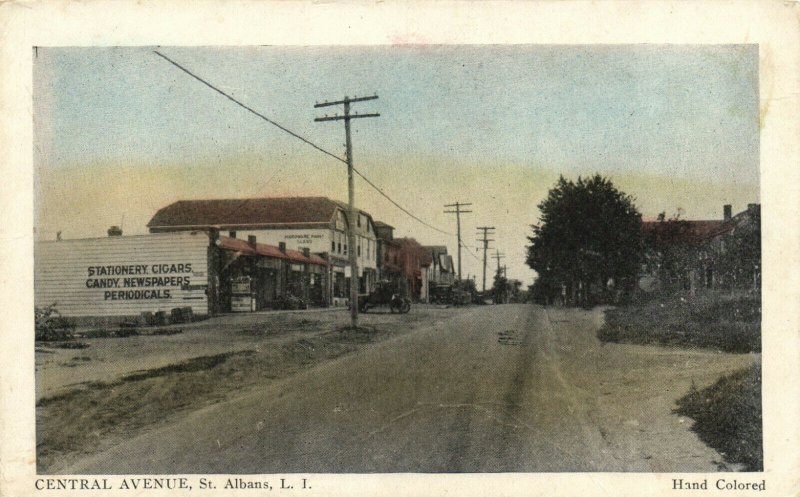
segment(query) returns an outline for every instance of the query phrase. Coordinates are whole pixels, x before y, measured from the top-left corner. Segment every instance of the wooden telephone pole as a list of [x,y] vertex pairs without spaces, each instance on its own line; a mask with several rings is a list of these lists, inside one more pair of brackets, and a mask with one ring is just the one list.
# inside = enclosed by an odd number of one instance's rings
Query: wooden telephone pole
[[483,238],[476,241],[483,241],[483,277],[482,292],[486,292],[486,278],[487,258],[488,244],[490,241],[494,241],[494,239],[488,239],[488,236],[494,234],[489,232],[496,229],[493,227],[484,226],[476,228],[480,231],[483,231]]
[[455,207],[455,210],[445,210],[444,213],[452,213],[456,214],[457,224],[458,255],[458,280],[460,283],[462,274],[461,269],[461,253],[462,245],[461,232],[460,215],[466,213],[470,213],[473,211],[465,210],[461,210],[461,207],[473,205],[470,203],[461,203],[457,202],[453,204],[448,204],[443,207]]
[[350,121],[357,118],[380,117],[379,113],[363,114],[350,114],[350,103],[378,99],[377,95],[372,96],[350,98],[346,96],[343,100],[331,102],[318,103],[313,107],[318,108],[337,105],[344,105],[344,115],[327,116],[316,118],[315,122],[343,120],[345,125],[346,145],[346,160],[348,168],[348,199],[349,203],[348,224],[348,242],[349,248],[348,253],[351,276],[350,281],[350,296],[351,328],[356,329],[358,325],[358,270],[355,225],[357,225],[358,214],[355,207],[354,177]]
[[[494,300],[497,305],[503,303],[504,297],[505,289],[495,288],[494,291]],[[497,249],[493,257],[497,262],[497,275],[498,277],[502,276],[501,269],[500,260],[506,256],[502,254]]]

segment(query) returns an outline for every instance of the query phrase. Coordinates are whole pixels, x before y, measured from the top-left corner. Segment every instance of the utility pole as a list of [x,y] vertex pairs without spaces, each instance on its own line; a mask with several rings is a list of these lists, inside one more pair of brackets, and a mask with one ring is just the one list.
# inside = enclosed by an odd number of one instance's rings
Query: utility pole
[[483,277],[482,292],[486,292],[486,279],[487,257],[488,244],[490,241],[494,241],[494,239],[488,239],[488,236],[495,233],[489,233],[496,229],[493,227],[484,226],[476,228],[480,231],[483,231],[483,238],[476,241],[483,241]]
[[501,268],[500,264],[500,260],[506,256],[497,250],[494,252],[496,252],[494,256],[491,257],[495,259],[496,259],[497,265],[497,273],[500,274]]
[[358,214],[355,207],[355,200],[353,164],[350,121],[357,118],[380,117],[379,113],[361,114],[350,114],[350,107],[351,103],[377,99],[377,95],[365,97],[356,97],[350,98],[346,96],[343,100],[331,102],[316,103],[314,108],[318,108],[337,105],[343,105],[344,115],[327,116],[316,118],[315,122],[344,120],[346,141],[346,159],[348,170],[348,200],[349,204],[348,223],[348,242],[349,248],[348,253],[351,276],[350,281],[350,297],[351,327],[355,330],[358,326],[358,268],[355,226],[357,225]]
[[445,210],[444,213],[452,213],[456,214],[457,224],[458,255],[458,281],[461,282],[461,251],[462,247],[461,232],[460,215],[464,213],[470,213],[473,211],[465,210],[461,210],[461,207],[473,205],[470,203],[461,203],[457,202],[453,204],[448,204],[443,207],[455,207],[455,210]]
[[[501,275],[501,271],[500,260],[506,256],[502,254],[495,248],[495,254],[492,258],[496,259],[497,265],[497,274],[498,279]],[[500,288],[494,288],[494,300],[495,304],[502,304],[502,296]]]

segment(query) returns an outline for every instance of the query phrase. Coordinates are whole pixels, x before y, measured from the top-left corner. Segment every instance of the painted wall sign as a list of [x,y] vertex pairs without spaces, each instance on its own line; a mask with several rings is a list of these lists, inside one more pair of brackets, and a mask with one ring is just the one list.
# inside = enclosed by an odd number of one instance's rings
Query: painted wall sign
[[195,314],[207,314],[207,255],[208,239],[205,233],[172,233],[125,237],[116,237],[36,243],[34,252],[35,302],[38,307],[56,303],[59,311],[66,316],[102,316],[137,315],[141,312],[167,310],[177,307],[192,307]]

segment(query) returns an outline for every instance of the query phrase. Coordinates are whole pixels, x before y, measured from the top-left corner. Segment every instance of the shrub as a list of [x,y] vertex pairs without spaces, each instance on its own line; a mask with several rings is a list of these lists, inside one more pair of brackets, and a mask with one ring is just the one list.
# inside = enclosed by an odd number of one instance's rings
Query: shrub
[[43,308],[35,307],[35,341],[57,341],[70,340],[74,339],[74,333],[75,325],[60,314],[56,307],[56,302]]
[[693,418],[695,422],[693,429],[703,441],[720,452],[728,463],[744,464],[746,471],[761,471],[763,466],[761,385],[761,367],[758,363],[751,368],[742,370],[722,378],[710,387],[699,391],[695,389],[678,401],[677,413]]

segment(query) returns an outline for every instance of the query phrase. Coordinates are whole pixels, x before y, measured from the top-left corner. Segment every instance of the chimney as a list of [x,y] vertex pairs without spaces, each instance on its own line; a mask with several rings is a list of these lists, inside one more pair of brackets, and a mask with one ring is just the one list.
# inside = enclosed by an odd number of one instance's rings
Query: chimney
[[110,237],[117,236],[121,236],[123,232],[122,231],[120,227],[116,226],[111,226],[107,231],[108,236]]
[[279,242],[278,247],[281,252],[285,253],[286,251],[286,243],[284,242]]
[[732,205],[728,204],[727,204],[723,206],[724,215],[723,218],[726,222],[731,220],[732,218]]
[[257,237],[254,235],[248,235],[248,244],[252,246],[253,247],[255,247],[257,243]]
[[759,215],[760,215],[760,204],[754,203],[749,203],[747,207],[748,214],[752,216]]
[[308,258],[310,257],[310,248],[308,247],[304,247],[303,249],[302,247],[302,252],[305,257]]

